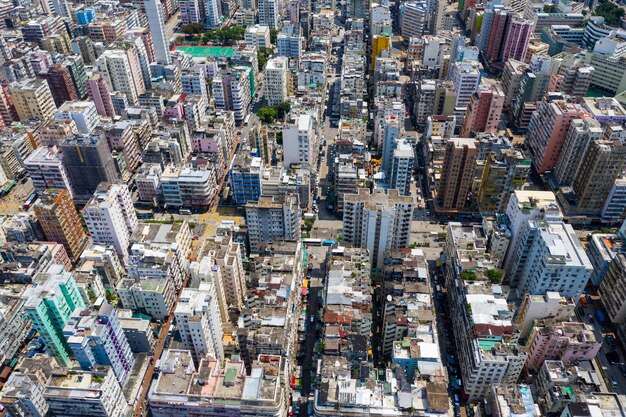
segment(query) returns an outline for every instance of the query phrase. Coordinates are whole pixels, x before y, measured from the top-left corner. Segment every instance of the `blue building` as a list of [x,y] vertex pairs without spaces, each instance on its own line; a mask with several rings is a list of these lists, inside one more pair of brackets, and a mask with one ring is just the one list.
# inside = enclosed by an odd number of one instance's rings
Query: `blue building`
[[81,25],[87,25],[96,18],[96,13],[95,9],[91,8],[86,8],[80,10],[76,12],[76,16],[78,24]]
[[134,358],[129,344],[117,316],[115,308],[106,302],[97,311],[76,311],[63,330],[63,332],[75,358],[83,370],[91,370],[98,365],[106,365],[111,367],[122,387],[126,382],[134,362]]
[[252,157],[247,154],[236,154],[229,171],[229,175],[234,203],[239,206],[244,205],[250,201],[257,201],[261,195],[262,191],[262,181],[264,166],[262,159],[258,157]]

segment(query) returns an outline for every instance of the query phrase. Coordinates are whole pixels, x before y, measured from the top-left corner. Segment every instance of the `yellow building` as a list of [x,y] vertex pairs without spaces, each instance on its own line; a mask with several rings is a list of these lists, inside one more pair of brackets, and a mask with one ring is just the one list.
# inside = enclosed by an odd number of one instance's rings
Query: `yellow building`
[[52,95],[47,82],[41,79],[28,79],[22,81],[13,83],[9,88],[9,93],[11,97],[20,121],[25,121],[29,119],[37,118],[43,121],[53,118],[56,108]]
[[376,58],[381,56],[384,51],[390,49],[391,45],[391,42],[389,37],[381,35],[373,36],[372,43],[372,51],[371,64],[372,68],[375,66]]

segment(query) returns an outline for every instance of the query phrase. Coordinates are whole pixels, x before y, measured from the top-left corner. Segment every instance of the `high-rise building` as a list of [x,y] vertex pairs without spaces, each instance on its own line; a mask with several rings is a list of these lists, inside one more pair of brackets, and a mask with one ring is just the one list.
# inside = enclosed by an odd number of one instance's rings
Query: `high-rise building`
[[41,79],[27,79],[19,82],[15,82],[11,84],[8,91],[20,121],[24,121],[36,118],[45,121],[51,119],[54,115],[56,108],[54,100],[47,82]]
[[115,117],[115,113],[111,96],[106,80],[98,73],[94,73],[89,78],[87,84],[87,88],[90,99],[95,103],[98,115],[113,118]]
[[137,228],[138,222],[130,192],[127,185],[123,183],[116,183],[112,184],[102,183],[98,187],[93,197],[82,210],[83,216],[88,230],[94,243],[112,245],[120,256],[124,258],[128,258],[128,251],[131,235]]
[[561,186],[571,186],[577,174],[582,161],[586,153],[590,143],[602,137],[603,131],[599,123],[594,118],[587,118],[583,119],[576,119],[572,120],[566,135],[564,143],[556,166],[554,172],[556,178]]
[[615,255],[610,263],[609,267],[600,285],[599,290],[604,308],[607,313],[611,323],[616,324],[624,323],[626,316],[626,254],[622,252],[615,254]]
[[402,36],[406,38],[413,37],[419,37],[423,36],[427,26],[429,18],[428,13],[428,4],[424,1],[417,1],[415,2],[407,2],[402,5],[401,20],[401,30]]
[[530,172],[531,164],[530,160],[526,159],[522,152],[512,148],[502,150],[496,153],[490,153],[487,158],[483,171],[483,175],[478,193],[478,202],[481,213],[503,213],[508,205],[510,195],[512,191],[521,189],[524,185]]
[[73,196],[72,186],[64,166],[61,153],[56,146],[49,147],[43,146],[36,149],[24,162],[26,168],[36,190],[41,194],[47,189],[51,188],[67,190],[71,199]]
[[398,139],[402,133],[402,127],[401,123],[396,116],[390,115],[383,121],[382,154],[382,169],[389,178],[391,175],[391,171],[393,160],[393,153],[397,146]]
[[248,44],[253,45],[260,49],[261,48],[268,48],[271,46],[270,35],[270,27],[266,25],[255,25],[247,28],[244,35],[245,42]]
[[538,173],[542,174],[555,168],[557,164],[571,121],[575,119],[588,117],[587,113],[580,105],[562,100],[560,95],[549,97],[541,102],[531,117],[526,136],[531,158],[534,166]]
[[73,120],[79,132],[87,134],[92,132],[99,123],[99,119],[96,108],[95,103],[88,101],[70,101],[62,103],[55,114],[55,118],[60,121],[64,121]]
[[224,360],[223,341],[223,332],[214,282],[201,282],[199,288],[184,288],[177,305],[174,314],[184,349],[189,349],[197,362],[208,356],[212,357],[220,363]]
[[299,200],[297,195],[285,195],[284,198],[262,196],[255,202],[248,202],[245,207],[250,249],[254,252],[259,250],[261,244],[279,240],[297,240],[300,236],[300,227],[299,223],[300,209]]
[[514,267],[516,256],[521,250],[520,248],[523,242],[523,238],[529,225],[528,221],[537,219],[557,221],[561,220],[563,216],[557,203],[554,192],[544,191],[515,190],[511,194],[505,213],[510,223],[511,238],[504,264],[505,275],[508,279],[509,283],[512,287],[516,286],[517,281],[517,277],[513,276],[511,271]]
[[521,244],[517,250],[515,262],[511,274],[517,281],[517,298],[521,298],[528,294],[533,295],[541,295],[548,291],[555,291],[566,297],[577,299],[583,292],[592,272],[592,265],[571,225],[558,221],[538,219],[528,221],[521,237]]
[[46,383],[46,376],[42,371],[26,374],[19,372],[13,372],[3,387],[0,403],[11,417],[43,417],[48,415],[48,405],[42,394]]
[[70,374],[61,372],[53,374],[49,379],[44,392],[44,396],[53,415],[105,417],[118,417],[124,414],[128,405],[125,399],[120,385],[112,369],[107,366],[98,366],[92,371],[80,371]]
[[303,51],[303,39],[301,35],[301,26],[297,24],[289,24],[291,25],[284,26],[277,37],[277,51],[279,56],[284,56],[292,58],[300,58]]
[[489,132],[497,129],[500,122],[505,97],[499,85],[495,84],[483,85],[479,86],[478,90],[471,96],[470,101],[465,114],[463,127],[461,133],[462,137],[470,137],[476,133],[485,132]]
[[243,153],[238,153],[234,156],[232,164],[229,170],[229,179],[233,195],[233,199],[236,205],[243,205],[251,201],[257,201],[262,193],[262,180],[264,172],[264,165],[262,159],[257,157],[251,157]]
[[346,194],[344,198],[343,219],[343,236],[346,242],[354,246],[368,249],[373,267],[381,268],[385,251],[393,249],[401,249],[408,246],[412,219],[415,206],[413,196],[402,196],[397,189],[383,190],[374,190],[371,194],[369,189],[359,188],[356,194]]
[[171,63],[169,44],[165,28],[165,23],[163,13],[163,7],[160,0],[144,0],[145,9],[154,46],[156,62],[160,64],[167,65]]
[[283,129],[282,133],[283,141],[283,165],[287,168],[294,164],[303,164],[306,166],[315,166],[317,145],[315,134],[313,127],[313,118],[308,114],[302,114],[296,117],[292,126]]
[[540,369],[543,363],[548,360],[558,360],[568,367],[575,365],[582,361],[593,361],[602,346],[602,339],[598,340],[594,334],[592,326],[582,322],[566,322],[555,323],[543,321],[538,321],[534,326],[527,342],[528,352],[528,366],[536,371]]
[[129,103],[133,105],[138,104],[138,96],[145,92],[145,85],[140,63],[137,54],[136,48],[133,46],[125,49],[108,49],[97,58],[96,65],[98,71],[105,79],[109,88],[113,92],[117,92],[124,93]]
[[480,83],[481,75],[479,61],[463,61],[451,63],[449,79],[453,82],[454,90],[456,97],[454,108],[454,114],[459,120],[462,119],[470,102],[472,96],[477,90]]
[[181,77],[182,92],[189,95],[192,94],[199,95],[208,100],[207,80],[207,75],[205,67],[201,65],[194,65],[193,67],[184,69],[182,70]]
[[590,216],[600,216],[615,180],[622,176],[626,163],[626,145],[620,140],[596,140],[590,143],[580,165],[576,176],[572,184],[572,188],[576,194],[578,202],[576,209],[578,213]]
[[[509,12],[505,9],[497,9],[492,11],[493,15],[491,20],[491,24],[489,27],[481,28],[481,35],[488,34],[484,52],[485,59],[489,62],[499,61],[502,52],[502,48],[506,32],[509,19]],[[484,41],[484,35],[481,40]]]
[[446,212],[462,211],[465,207],[466,201],[473,182],[477,153],[477,143],[474,139],[454,138],[447,141],[440,182],[438,187],[435,208],[437,211]]
[[106,182],[113,183],[117,176],[113,159],[107,143],[101,133],[94,133],[90,135],[76,135],[63,141],[61,145],[61,149],[63,154],[63,161],[71,182],[75,200],[79,202],[87,202],[92,196],[98,186],[102,182]]
[[217,27],[220,23],[220,8],[217,0],[204,0],[204,13],[205,17],[204,24],[205,22],[205,27],[210,28]]
[[271,29],[278,29],[279,25],[280,7],[280,3],[276,0],[258,0],[258,18],[259,24],[267,26]]
[[519,14],[509,15],[506,32],[504,36],[500,53],[499,60],[502,62],[506,62],[510,59],[522,61],[526,59],[526,54],[530,39],[533,32],[533,22],[524,18]]
[[22,294],[25,301],[24,310],[31,320],[40,337],[44,342],[47,352],[56,358],[57,362],[64,366],[69,365],[71,353],[70,349],[63,334],[63,328],[67,323],[76,308],[87,308],[81,296],[72,274],[64,270],[62,266],[55,265],[50,268],[43,283],[30,287]]
[[391,175],[388,181],[390,188],[399,190],[400,195],[406,196],[411,195],[410,188],[415,166],[415,155],[413,143],[406,140],[398,140],[397,145],[393,152],[392,159],[391,170],[390,168]]
[[212,91],[215,107],[218,109],[233,110],[236,124],[241,124],[244,120],[249,111],[252,95],[250,74],[253,69],[246,67],[236,67],[226,71],[222,71],[213,77],[212,84]]
[[68,101],[79,100],[79,95],[73,83],[70,72],[67,68],[60,64],[55,64],[42,76],[48,83],[54,100],[57,107]]
[[48,189],[40,197],[40,202],[36,204],[34,209],[46,238],[50,241],[63,244],[68,255],[74,263],[78,260],[88,241],[88,238],[82,228],[80,218],[68,191],[61,189]]
[[84,311],[75,311],[64,328],[63,332],[75,358],[83,370],[91,370],[100,365],[106,365],[111,367],[120,385],[124,386],[127,381],[134,362],[134,358],[129,344],[119,320],[115,308],[105,301],[98,310],[86,315]]
[[181,23],[184,25],[187,25],[197,23],[205,23],[200,11],[204,9],[203,5],[201,10],[201,0],[180,0],[179,3]]
[[288,93],[288,57],[276,57],[269,60],[268,61],[265,69],[264,80],[265,97],[269,105],[272,106],[278,105],[286,100]]

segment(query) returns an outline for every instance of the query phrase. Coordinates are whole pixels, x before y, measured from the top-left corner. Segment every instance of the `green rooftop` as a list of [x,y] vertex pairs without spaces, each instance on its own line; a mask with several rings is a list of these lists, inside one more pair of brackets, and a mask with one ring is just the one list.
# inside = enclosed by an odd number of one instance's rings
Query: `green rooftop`
[[232,368],[225,370],[224,383],[227,384],[233,384],[236,382],[237,374],[237,370],[233,368]]
[[184,52],[189,54],[193,57],[196,58],[217,57],[215,58],[223,57],[230,58],[233,54],[233,47],[209,46],[177,46],[175,50]]
[[488,351],[492,349],[501,343],[499,340],[485,339],[478,339],[479,347],[482,350]]

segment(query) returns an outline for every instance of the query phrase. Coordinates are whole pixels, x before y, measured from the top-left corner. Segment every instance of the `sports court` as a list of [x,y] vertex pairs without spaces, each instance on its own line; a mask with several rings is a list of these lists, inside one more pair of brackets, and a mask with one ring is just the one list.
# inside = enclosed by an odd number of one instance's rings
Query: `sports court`
[[223,57],[230,58],[233,53],[233,47],[207,46],[176,46],[176,49],[187,53],[191,55],[192,57],[196,58],[217,57],[215,58]]

